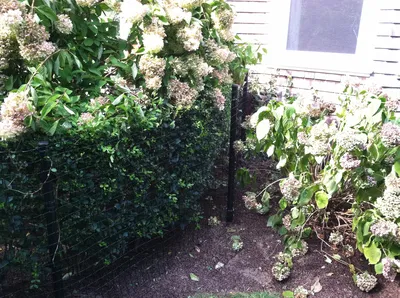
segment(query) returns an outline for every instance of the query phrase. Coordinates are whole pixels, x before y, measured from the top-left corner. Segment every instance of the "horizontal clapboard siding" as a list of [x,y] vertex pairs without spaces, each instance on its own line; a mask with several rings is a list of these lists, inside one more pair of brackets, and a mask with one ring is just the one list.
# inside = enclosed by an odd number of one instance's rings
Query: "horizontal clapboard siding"
[[[372,55],[373,75],[384,88],[388,91],[395,91],[400,89],[400,81],[398,80],[400,73],[400,0],[378,0],[379,8],[375,15],[378,22],[376,29],[376,36],[372,36],[374,49]],[[242,41],[264,46],[268,49],[268,44],[272,42],[271,38],[273,27],[271,23],[271,17],[273,14],[273,2],[278,0],[254,0],[250,1],[242,0],[230,0],[229,3],[233,6],[236,13],[235,23],[233,29],[240,37]],[[292,80],[294,91],[308,90],[312,87],[319,90],[323,93],[329,94],[339,92],[342,86],[340,82],[345,74],[332,71],[317,72],[313,71],[305,71],[301,69],[284,69],[276,70],[264,64],[252,66],[252,72],[257,75],[260,83],[268,83],[271,77],[278,75],[277,85],[281,87],[287,86],[288,77]],[[361,77],[362,81],[367,77]]]
[[400,88],[400,82],[398,79],[398,75],[400,75],[400,1],[386,0],[379,1],[380,10],[377,14],[379,23],[376,32],[377,35],[375,43],[375,48],[373,58],[374,59],[373,66],[375,77],[379,79],[380,82],[388,88]]
[[235,22],[233,28],[234,32],[238,34],[242,41],[252,43],[258,45],[267,46],[269,41],[268,38],[270,13],[271,7],[271,1],[259,0],[248,1],[238,0],[231,0],[233,1],[228,1],[231,5],[236,13]]

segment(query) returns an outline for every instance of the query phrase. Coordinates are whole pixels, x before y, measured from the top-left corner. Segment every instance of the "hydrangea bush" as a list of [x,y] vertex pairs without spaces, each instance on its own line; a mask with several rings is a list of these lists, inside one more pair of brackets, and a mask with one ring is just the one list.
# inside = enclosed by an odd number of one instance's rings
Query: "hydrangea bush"
[[[274,100],[263,106],[251,117],[248,125],[253,128],[249,133],[249,141],[256,149],[277,160],[277,166],[286,178],[279,182],[282,197],[279,201],[279,211],[269,218],[268,224],[279,229],[284,238],[288,252],[292,245],[300,241],[314,230],[319,238],[330,242],[335,250],[342,250],[345,257],[353,254],[351,237],[343,237],[343,228],[352,228],[357,248],[375,268],[376,273],[381,273],[391,281],[399,271],[400,242],[400,119],[396,112],[400,110],[400,99],[387,96],[379,88],[345,82],[345,89],[336,102],[327,101],[314,93],[308,97],[289,97],[282,100]],[[362,285],[363,290],[368,291],[377,283],[371,278],[364,274],[355,278],[357,285]],[[329,226],[331,233],[322,230]]]
[[66,133],[85,127],[104,129],[104,118],[116,118],[124,114],[122,122],[126,120],[126,109],[135,109],[139,114],[161,98],[163,105],[180,109],[190,108],[196,100],[209,100],[220,110],[224,110],[225,98],[222,90],[234,81],[240,84],[246,71],[246,63],[256,63],[262,57],[254,52],[251,47],[240,42],[232,32],[234,13],[226,1],[147,1],[127,0],[120,2],[116,0],[100,1],[69,1],[61,0],[48,2],[43,0],[23,2],[16,0],[1,0],[0,23],[0,66],[2,87],[0,98],[3,103],[1,107],[0,138],[4,140],[15,137],[28,130],[52,135],[57,132]]

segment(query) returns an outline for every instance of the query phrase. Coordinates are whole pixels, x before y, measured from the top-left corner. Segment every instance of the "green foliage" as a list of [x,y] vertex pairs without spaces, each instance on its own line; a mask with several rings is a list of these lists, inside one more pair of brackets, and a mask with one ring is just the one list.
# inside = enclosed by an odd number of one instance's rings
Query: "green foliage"
[[272,101],[266,106],[261,107],[249,121],[255,130],[249,132],[249,138],[256,143],[256,151],[266,152],[277,161],[277,166],[287,178],[281,181],[280,187],[283,197],[279,202],[280,210],[269,218],[268,225],[279,229],[280,233],[285,235],[285,244],[290,245],[310,233],[311,223],[324,221],[324,225],[333,223],[328,222],[327,214],[333,214],[337,211],[345,211],[352,216],[353,226],[357,241],[357,246],[371,264],[376,264],[377,272],[382,273],[381,261],[383,257],[390,259],[398,259],[400,255],[400,212],[398,207],[400,190],[400,120],[395,111],[400,108],[400,100],[390,98],[374,88],[358,89],[348,84],[342,96],[335,102],[326,101],[316,94],[309,98],[288,98],[283,101]]
[[[79,274],[86,265],[109,265],[130,248],[135,241],[162,235],[172,227],[200,220],[198,198],[208,184],[214,161],[226,141],[228,133],[230,103],[225,98],[232,82],[241,84],[248,64],[257,63],[262,58],[251,45],[235,42],[231,29],[234,14],[226,1],[196,1],[182,8],[175,2],[144,1],[138,2],[45,0],[25,1],[9,0],[9,4],[21,12],[21,19],[16,18],[13,24],[2,24],[1,40],[8,48],[0,47],[0,96],[1,106],[0,129],[0,242],[5,244],[0,272],[4,273],[15,267],[21,267],[32,273],[32,287],[37,288],[39,278],[49,270],[44,265],[47,261],[46,229],[44,215],[45,211],[39,178],[41,156],[36,150],[38,141],[49,140],[48,158],[52,167],[45,171],[54,182],[60,233],[59,253],[66,266],[74,267],[72,274]],[[169,4],[183,13],[177,16],[170,15]],[[136,7],[126,9],[130,3]]]

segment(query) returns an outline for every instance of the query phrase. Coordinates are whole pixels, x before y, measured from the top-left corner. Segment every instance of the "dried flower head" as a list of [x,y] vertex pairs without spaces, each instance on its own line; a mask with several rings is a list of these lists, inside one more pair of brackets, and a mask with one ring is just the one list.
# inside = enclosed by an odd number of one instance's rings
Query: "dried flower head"
[[139,62],[139,69],[143,75],[145,79],[146,83],[146,87],[149,89],[156,90],[160,88],[166,65],[166,61],[164,59],[160,58],[150,55],[143,55]]
[[383,195],[383,197],[379,197],[375,203],[375,207],[379,210],[382,215],[389,219],[391,219],[395,220],[400,217],[400,192],[394,191],[393,191],[386,189]]
[[309,291],[302,286],[300,286],[296,288],[293,293],[294,297],[295,298],[307,298],[310,293],[310,291]]
[[343,239],[343,235],[339,232],[335,231],[337,232],[332,232],[329,237],[329,242],[333,244],[334,245],[338,245],[342,243],[344,238]]
[[208,221],[208,225],[213,226],[218,226],[222,223],[221,222],[218,218],[219,217],[213,216],[209,218]]
[[388,147],[395,147],[400,145],[400,126],[397,125],[393,123],[387,122],[389,123],[386,123],[382,126],[381,135],[382,142]]
[[349,170],[354,169],[359,167],[361,163],[361,160],[358,159],[354,156],[346,152],[340,159],[340,166],[344,169]]
[[272,269],[272,273],[275,279],[279,281],[282,281],[286,279],[290,276],[291,270],[286,264],[282,264],[281,262],[277,262],[273,265]]
[[218,109],[222,111],[225,107],[225,103],[226,101],[225,97],[222,93],[222,92],[219,88],[215,88],[213,92],[213,94],[215,105]]
[[183,107],[190,107],[196,98],[198,94],[198,92],[194,89],[189,86],[188,83],[178,81],[180,80],[174,80],[169,81],[169,84],[168,89],[171,100],[178,106]]
[[300,189],[302,185],[300,181],[295,178],[292,173],[291,173],[288,178],[284,179],[280,184],[280,189],[283,196],[285,198],[290,201],[293,201],[297,199],[300,193]]
[[78,120],[78,125],[84,125],[90,123],[92,120],[93,122],[94,116],[90,113],[86,112],[81,114]]
[[362,291],[367,292],[371,291],[377,285],[377,281],[376,277],[370,274],[366,271],[360,274],[356,274],[355,279],[355,283],[358,288]]

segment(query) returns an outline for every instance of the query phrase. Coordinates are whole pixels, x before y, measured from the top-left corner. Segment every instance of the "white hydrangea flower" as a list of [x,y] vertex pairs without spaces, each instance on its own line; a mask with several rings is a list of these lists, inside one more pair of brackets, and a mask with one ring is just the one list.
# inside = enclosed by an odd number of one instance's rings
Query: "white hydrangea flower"
[[73,24],[71,20],[68,15],[65,14],[57,15],[58,19],[55,23],[56,30],[63,34],[65,34],[67,35],[71,33],[73,29]]
[[158,53],[162,50],[164,46],[164,42],[163,37],[157,34],[143,34],[143,44],[147,52],[152,53]]
[[84,7],[90,7],[97,3],[99,1],[97,0],[76,0],[76,2],[79,6]]
[[342,234],[338,232],[332,232],[329,237],[329,242],[333,244],[334,245],[338,245],[343,242],[344,239]]
[[340,132],[336,135],[336,141],[339,146],[343,148],[347,151],[351,151],[356,149],[357,148],[363,150],[365,150],[367,146],[368,140],[368,136],[365,134],[357,130],[349,128],[345,130]]
[[141,22],[149,10],[149,6],[143,4],[136,0],[124,0],[121,4],[120,11],[121,9],[120,18],[120,37],[126,40],[129,35],[132,25]]
[[290,201],[293,201],[297,199],[300,193],[300,190],[302,186],[301,182],[294,177],[292,173],[290,173],[288,178],[285,179],[281,181],[280,185],[280,189],[283,196],[285,198]]
[[393,123],[387,122],[389,123],[386,123],[382,126],[381,135],[382,142],[388,147],[395,147],[400,145],[400,126]]
[[180,40],[183,44],[184,49],[189,52],[194,51],[198,49],[203,38],[201,29],[201,25],[197,23],[192,24],[184,27],[178,30],[177,34],[178,40]]
[[394,222],[383,220],[379,220],[379,221],[374,223],[370,228],[370,232],[371,231],[373,235],[380,237],[396,236],[397,234],[398,226]]

